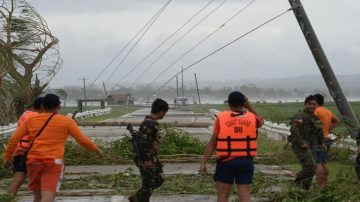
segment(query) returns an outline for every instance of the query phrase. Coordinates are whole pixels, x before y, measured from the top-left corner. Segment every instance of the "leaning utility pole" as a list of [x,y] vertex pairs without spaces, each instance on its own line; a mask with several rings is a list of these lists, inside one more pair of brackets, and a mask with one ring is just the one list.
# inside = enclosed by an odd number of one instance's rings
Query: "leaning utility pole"
[[357,140],[358,152],[356,170],[359,179],[360,181],[360,125],[345,96],[332,69],[330,64],[313,29],[300,0],[288,0],[293,9],[293,11],[303,33],[305,37],[310,49],[324,79],[328,89],[337,106],[339,111],[343,117],[343,119],[346,125],[349,126],[351,136]]
[[103,83],[102,81],[104,90],[106,97],[107,100],[108,96],[108,95],[104,81]]
[[200,106],[201,104],[200,95],[199,91],[197,78],[196,73],[194,73],[196,85],[198,98],[199,104]]

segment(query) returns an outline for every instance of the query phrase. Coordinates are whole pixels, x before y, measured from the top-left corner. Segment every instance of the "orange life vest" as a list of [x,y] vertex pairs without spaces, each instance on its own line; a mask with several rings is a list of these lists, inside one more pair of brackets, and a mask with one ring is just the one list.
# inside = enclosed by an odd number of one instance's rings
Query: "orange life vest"
[[218,118],[220,129],[217,139],[216,153],[220,158],[237,157],[252,157],[256,156],[257,144],[256,142],[257,138],[256,118],[254,114],[250,112],[238,112],[227,111],[219,113]]

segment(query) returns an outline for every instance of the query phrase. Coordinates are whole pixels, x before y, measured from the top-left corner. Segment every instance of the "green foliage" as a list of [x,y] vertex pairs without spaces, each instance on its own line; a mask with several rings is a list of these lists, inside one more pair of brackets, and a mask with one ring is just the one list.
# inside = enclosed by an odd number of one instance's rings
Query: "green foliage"
[[2,165],[3,159],[3,155],[1,154],[3,154],[5,150],[5,149],[4,145],[5,147],[6,140],[0,140],[0,163],[1,161],[0,166],[0,179],[4,179],[4,178],[12,176],[12,172],[4,169]]
[[[137,110],[141,108],[140,107],[134,106],[128,106],[130,107],[122,106],[111,106],[111,112],[112,113],[94,117],[90,117],[85,120],[85,122],[93,122],[100,121],[113,118],[117,118]],[[77,112],[77,107],[73,106],[67,106],[61,108],[60,113],[65,115],[69,113],[74,113],[76,110]],[[99,107],[93,106],[86,106],[88,107],[83,106],[83,111],[88,111],[92,110],[99,109]]]
[[[77,144],[72,141],[68,141],[66,145],[65,159],[66,165],[105,165],[120,164],[126,162],[131,162],[134,155],[132,151],[132,147],[130,141],[130,137],[125,136],[124,138],[110,142],[97,141],[97,143],[104,152],[104,158],[102,159],[96,158],[94,153],[90,153]],[[198,155],[203,154],[205,147],[206,143],[192,137],[187,133],[183,131],[166,126],[161,128],[162,140],[161,138],[162,145],[159,154],[162,155],[190,154],[194,154]]]
[[199,155],[203,154],[206,144],[206,143],[196,138],[190,136],[187,132],[167,126],[163,126],[161,130],[161,134],[163,134],[162,142],[162,146],[160,150],[160,154],[166,155],[177,154],[195,154]]
[[9,195],[0,195],[0,201],[3,202],[16,202],[16,200],[17,202],[16,197],[13,197]]
[[298,162],[295,156],[292,151],[291,146],[291,145],[286,146],[288,142],[280,141],[276,141],[266,138],[265,135],[260,133],[258,137],[257,145],[258,151],[258,156],[259,157],[255,158],[255,163],[268,164],[276,165],[293,164]]

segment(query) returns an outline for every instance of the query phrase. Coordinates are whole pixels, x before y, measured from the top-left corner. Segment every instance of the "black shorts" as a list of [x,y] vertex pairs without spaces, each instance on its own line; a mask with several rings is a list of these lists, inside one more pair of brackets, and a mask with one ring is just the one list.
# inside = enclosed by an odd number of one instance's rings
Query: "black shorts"
[[216,172],[215,170],[214,180],[217,181],[228,184],[233,184],[234,182],[239,185],[242,184],[247,185],[252,184],[252,180],[254,172],[254,168],[253,161],[252,157],[236,157],[236,158],[226,161],[218,162],[216,166]]
[[326,151],[321,148],[321,145],[317,144],[314,145],[314,149],[315,153],[316,161],[318,164],[321,163],[328,163],[329,159],[329,150],[332,144],[332,140],[328,139],[325,139],[324,143],[327,147]]
[[26,173],[26,156],[24,155],[18,155],[14,157],[13,162],[13,170],[14,174],[16,172],[21,172]]

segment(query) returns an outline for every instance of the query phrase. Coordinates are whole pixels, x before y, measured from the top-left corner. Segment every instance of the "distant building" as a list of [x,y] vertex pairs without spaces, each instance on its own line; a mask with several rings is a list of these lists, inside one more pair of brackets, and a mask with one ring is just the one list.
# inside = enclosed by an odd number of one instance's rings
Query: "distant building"
[[189,98],[185,97],[176,97],[175,96],[174,101],[175,106],[188,106],[190,103]]
[[107,104],[114,105],[127,105],[125,104],[133,105],[134,103],[134,97],[130,94],[126,93],[128,94],[112,94],[108,95],[107,100]]

